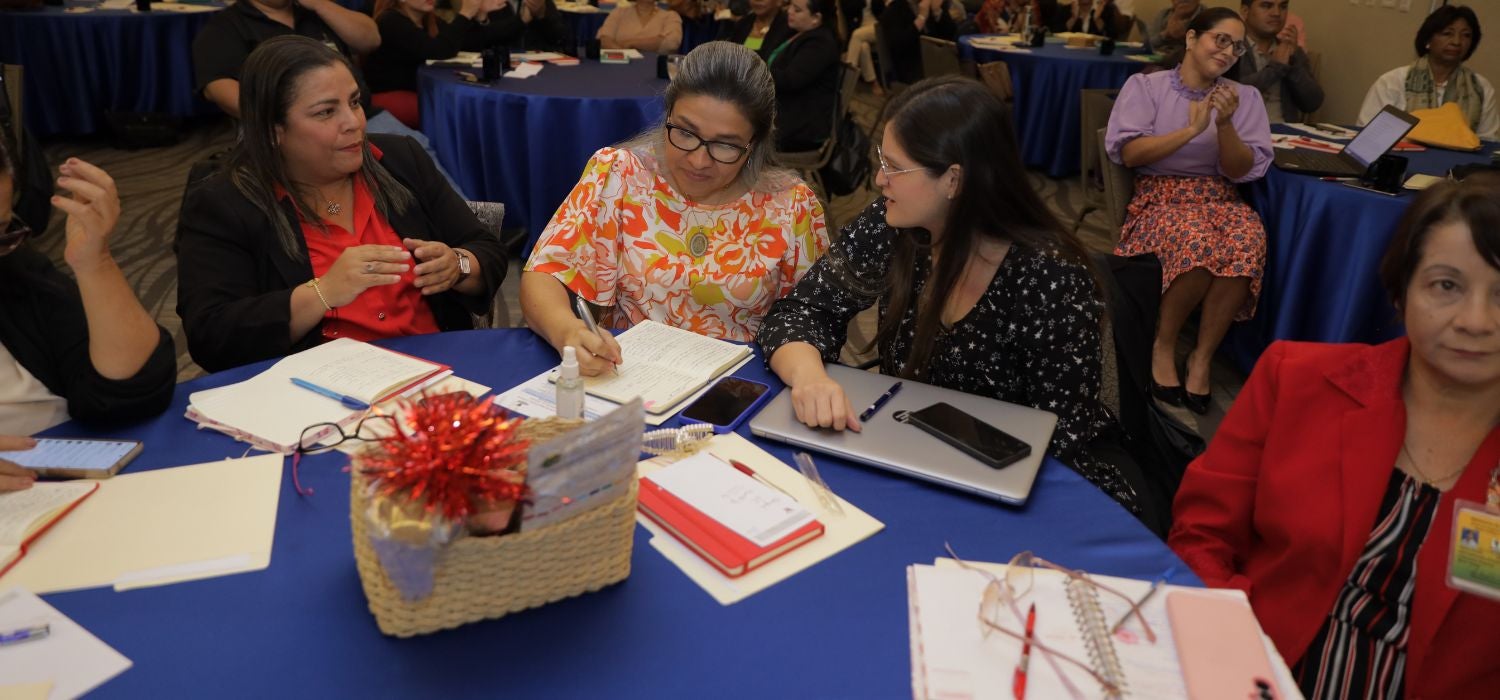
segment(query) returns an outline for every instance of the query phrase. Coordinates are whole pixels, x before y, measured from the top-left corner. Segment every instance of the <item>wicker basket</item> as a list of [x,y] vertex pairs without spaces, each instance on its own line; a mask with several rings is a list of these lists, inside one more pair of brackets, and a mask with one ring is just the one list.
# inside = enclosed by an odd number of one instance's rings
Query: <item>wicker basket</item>
[[612,502],[537,530],[492,537],[463,537],[444,548],[437,558],[432,594],[419,601],[406,601],[388,578],[369,540],[365,517],[367,482],[356,469],[351,479],[351,518],[355,556],[362,585],[380,630],[389,636],[408,637],[460,626],[467,623],[499,617],[600,589],[628,578],[634,538],[637,486],[633,478],[627,494]]

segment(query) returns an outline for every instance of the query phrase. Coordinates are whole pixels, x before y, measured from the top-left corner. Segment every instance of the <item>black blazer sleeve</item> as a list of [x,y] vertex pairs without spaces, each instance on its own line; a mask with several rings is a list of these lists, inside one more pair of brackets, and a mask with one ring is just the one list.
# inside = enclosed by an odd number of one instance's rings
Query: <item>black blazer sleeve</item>
[[565,19],[553,0],[546,0],[546,17],[534,18],[526,26],[523,38],[523,49],[533,51],[556,51],[560,52],[570,50],[572,36]]
[[416,89],[416,72],[426,61],[451,58],[459,52],[477,24],[461,15],[455,15],[453,22],[438,21],[438,36],[429,36],[426,29],[416,25],[398,11],[388,10],[375,19],[382,40],[380,46],[367,57],[364,68],[366,79],[373,92]]
[[790,45],[771,63],[770,68],[778,95],[804,90],[825,81],[829,69],[840,64],[840,54],[836,37],[826,27],[799,37]]
[[[318,335],[317,328],[295,344],[290,337],[290,297],[295,283],[289,284],[275,264],[276,259],[296,268],[297,264],[279,248],[270,217],[258,209],[235,188],[227,172],[221,172],[189,188],[184,197],[175,244],[178,261],[178,310],[192,359],[210,373],[264,359],[281,356],[312,346]],[[302,282],[313,278],[303,244]]]
[[[300,260],[288,256],[277,241],[270,220],[236,189],[227,173],[220,173],[189,189],[184,198],[177,235],[179,287],[178,307],[192,358],[206,370],[215,371],[300,351],[321,342],[321,329],[316,327],[299,340],[290,339],[290,297],[295,286],[309,281],[313,275],[305,245],[299,238]],[[484,228],[439,172],[425,152],[409,137],[373,134],[367,138],[383,152],[381,164],[413,194],[415,201],[405,212],[391,214],[390,224],[399,236],[438,241],[468,250],[480,264],[485,291],[476,297],[449,291],[426,298],[442,331],[473,328],[469,314],[486,312],[506,273],[506,259],[499,241]],[[299,230],[293,205],[284,200],[275,215],[287,217],[295,231]]]
[[29,250],[19,250],[0,259],[0,341],[16,360],[54,393],[67,401],[69,416],[80,421],[109,421],[138,419],[160,414],[171,403],[176,379],[176,353],[171,337],[158,325],[158,345],[134,376],[120,380],[106,379],[95,370],[90,356],[87,318],[75,283],[56,269],[44,256]]
[[430,298],[440,326],[445,330],[473,326],[468,313],[481,314],[488,310],[507,272],[507,257],[499,240],[479,222],[465,200],[455,192],[420,145],[410,137],[372,133],[369,138],[384,154],[382,164],[415,194],[416,204],[405,213],[392,216],[392,225],[400,235],[440,241],[454,248],[463,248],[472,254],[480,265],[486,291],[474,296],[449,291]]

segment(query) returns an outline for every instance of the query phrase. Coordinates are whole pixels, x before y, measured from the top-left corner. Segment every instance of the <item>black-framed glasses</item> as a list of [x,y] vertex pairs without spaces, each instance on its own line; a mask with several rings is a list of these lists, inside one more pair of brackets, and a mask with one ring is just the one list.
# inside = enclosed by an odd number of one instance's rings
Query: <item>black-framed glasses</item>
[[329,422],[314,424],[303,429],[294,450],[292,465],[294,487],[300,495],[313,495],[313,490],[300,485],[299,471],[300,459],[304,454],[316,454],[328,451],[350,441],[378,442],[401,436],[398,419],[394,416],[386,414],[364,416],[356,425],[352,432],[346,432],[340,424]]
[[1224,32],[1210,31],[1205,31],[1202,35],[1213,37],[1217,49],[1222,50],[1228,48],[1232,48],[1233,54],[1237,57],[1242,57],[1249,51],[1250,45],[1247,40],[1236,40],[1230,35]]
[[750,147],[719,141],[706,140],[691,130],[666,122],[666,126],[668,140],[672,145],[682,151],[691,153],[701,147],[705,148],[710,158],[716,162],[723,164],[733,164],[738,162],[749,153]]
[[10,222],[0,234],[0,255],[8,254],[18,248],[32,233],[32,228],[18,215],[13,212]]

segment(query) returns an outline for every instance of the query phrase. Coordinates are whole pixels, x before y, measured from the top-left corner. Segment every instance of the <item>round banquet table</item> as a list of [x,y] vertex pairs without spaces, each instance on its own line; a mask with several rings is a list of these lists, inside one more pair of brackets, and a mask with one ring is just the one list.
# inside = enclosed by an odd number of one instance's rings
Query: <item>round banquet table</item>
[[24,106],[26,127],[39,137],[63,134],[93,134],[105,130],[103,115],[106,110],[143,113],[163,113],[181,118],[217,113],[213,106],[194,93],[191,40],[217,10],[194,12],[153,11],[146,13],[98,10],[75,14],[50,6],[36,10],[0,12],[0,62],[24,66]]
[[[1266,347],[1275,340],[1378,343],[1401,335],[1405,331],[1379,280],[1379,264],[1394,234],[1397,222],[1416,194],[1410,191],[1390,196],[1353,188],[1313,176],[1286,172],[1272,165],[1265,178],[1248,185],[1249,202],[1259,213],[1267,229],[1267,258],[1260,297],[1254,318],[1232,326],[1224,344],[1230,358],[1247,373]],[[1486,143],[1479,154],[1430,148],[1426,151],[1399,153],[1409,159],[1408,176],[1418,173],[1443,176],[1455,165],[1485,162],[1500,144]],[[1275,133],[1299,133],[1284,126],[1276,126]]]
[[526,79],[503,78],[494,86],[465,82],[450,68],[427,67],[419,71],[419,95],[423,129],[446,169],[473,199],[505,203],[507,226],[522,226],[528,231],[527,251],[578,180],[585,164],[597,149],[625,140],[658,123],[663,116],[662,95],[668,82],[657,78],[655,54],[645,54],[645,58],[625,64],[604,64],[585,59],[571,67],[547,65],[539,75]]
[[[942,556],[945,541],[967,559],[1002,562],[1025,548],[1061,564],[1113,575],[1152,579],[1180,560],[1105,494],[1050,458],[1045,462],[1029,504],[1017,509],[831,458],[819,459],[820,471],[835,492],[886,524],[882,532],[766,590],[732,606],[720,606],[647,543],[649,534],[637,527],[630,579],[600,591],[510,616],[407,640],[383,637],[369,614],[351,553],[346,458],[333,452],[304,460],[300,478],[317,493],[298,497],[284,469],[270,568],[261,571],[118,593],[106,588],[45,595],[47,601],[133,661],[134,667],[97,689],[96,697],[363,697],[756,698],[910,698],[906,565]],[[503,390],[554,366],[558,356],[529,330],[505,329],[415,336],[381,343],[398,350],[452,365],[456,374]],[[156,419],[108,433],[143,440],[146,448],[126,473],[242,456],[245,446],[217,433],[197,430],[183,415],[190,392],[249,378],[269,364],[259,363],[194,380],[179,387],[172,408]],[[756,357],[736,374],[781,387]],[[790,462],[790,449],[751,438],[780,459]],[[67,423],[48,434],[100,435]],[[1172,581],[1200,585],[1189,572]]]
[[968,35],[958,39],[961,59],[981,64],[1002,59],[1009,70],[1013,84],[1015,126],[1024,164],[1041,169],[1052,177],[1069,177],[1079,173],[1081,145],[1079,141],[1081,100],[1080,91],[1086,89],[1114,89],[1123,86],[1129,77],[1144,68],[1145,64],[1123,57],[1134,50],[1119,48],[1110,56],[1100,55],[1097,49],[1069,49],[1063,44],[1050,41],[1041,48],[1026,48],[1026,52],[997,50],[975,47],[970,40],[975,37],[999,35]]

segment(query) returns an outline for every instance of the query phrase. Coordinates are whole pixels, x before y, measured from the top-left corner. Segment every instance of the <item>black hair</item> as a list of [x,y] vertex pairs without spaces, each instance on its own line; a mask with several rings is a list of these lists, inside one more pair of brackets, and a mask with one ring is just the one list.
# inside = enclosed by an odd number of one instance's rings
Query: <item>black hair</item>
[[1062,227],[1028,181],[1008,111],[990,91],[973,79],[952,75],[921,80],[889,101],[882,120],[908,156],[933,176],[941,176],[956,164],[960,169],[960,183],[945,220],[940,246],[942,251],[921,299],[913,299],[913,276],[919,251],[932,245],[930,238],[904,228],[896,238],[887,284],[890,302],[872,346],[884,347],[894,339],[909,306],[919,303],[916,328],[907,358],[890,358],[904,367],[903,376],[922,378],[941,324],[942,309],[959,282],[966,264],[976,255],[982,238],[1007,241],[1077,264],[1094,276],[1089,254],[1078,238]]
[[[276,128],[284,125],[299,83],[308,72],[340,64],[353,75],[352,66],[343,55],[321,42],[298,35],[282,35],[263,42],[247,57],[241,74],[239,100],[241,123],[239,137],[229,159],[228,170],[235,187],[271,220],[282,248],[294,260],[303,260],[302,234],[289,223],[281,212],[275,192],[277,185],[290,194],[301,211],[317,212],[304,186],[291,180],[277,146]],[[361,171],[377,210],[388,219],[395,213],[405,212],[415,201],[414,195],[374,158],[366,139],[362,144],[363,162]]]
[[1394,306],[1403,310],[1407,290],[1422,258],[1426,242],[1432,229],[1444,223],[1463,222],[1469,227],[1474,245],[1486,262],[1496,269],[1500,269],[1500,174],[1480,173],[1468,177],[1461,182],[1444,182],[1436,184],[1421,192],[1407,209],[1383,258],[1380,269],[1381,282]]
[[1223,7],[1203,9],[1188,25],[1186,30],[1193,32],[1197,37],[1210,30],[1224,20],[1232,19],[1243,24],[1245,20],[1239,13],[1231,8]]
[[1482,33],[1476,13],[1470,7],[1459,5],[1445,5],[1432,12],[1425,20],[1419,29],[1414,42],[1417,57],[1425,57],[1429,52],[1428,45],[1436,35],[1456,22],[1462,20],[1468,23],[1472,32],[1472,43],[1463,60],[1468,62],[1480,44]]

